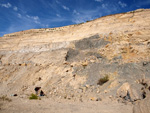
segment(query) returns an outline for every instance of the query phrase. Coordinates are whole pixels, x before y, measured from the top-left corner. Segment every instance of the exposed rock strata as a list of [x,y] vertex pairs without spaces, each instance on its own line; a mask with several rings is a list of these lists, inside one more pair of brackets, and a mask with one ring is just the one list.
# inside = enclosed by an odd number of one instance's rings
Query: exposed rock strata
[[[144,93],[143,91],[149,88],[149,84],[146,80],[150,78],[150,12],[149,8],[144,10],[138,10],[131,12],[107,16],[83,24],[67,26],[59,28],[47,29],[34,29],[5,35],[0,38],[0,94],[2,95],[6,94],[8,95],[16,93],[19,95],[28,95],[32,93],[35,87],[40,86],[49,97],[61,99],[66,99],[76,101],[86,101],[84,100],[100,101],[106,98],[114,100],[120,98],[124,101],[135,103],[138,101],[144,102],[148,97],[143,97]],[[109,81],[101,85],[96,85],[99,79],[104,77],[109,76]],[[146,109],[148,108],[141,107],[141,109]],[[141,106],[141,104],[137,104],[137,106]],[[143,84],[148,84],[148,87]],[[138,112],[141,113],[147,113],[145,112]]]

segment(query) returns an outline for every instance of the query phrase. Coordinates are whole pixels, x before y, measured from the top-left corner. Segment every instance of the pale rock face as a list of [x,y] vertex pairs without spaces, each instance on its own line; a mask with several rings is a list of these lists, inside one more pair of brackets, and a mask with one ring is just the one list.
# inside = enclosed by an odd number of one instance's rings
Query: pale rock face
[[120,97],[125,98],[128,94],[130,87],[129,83],[124,83],[117,91],[117,95]]

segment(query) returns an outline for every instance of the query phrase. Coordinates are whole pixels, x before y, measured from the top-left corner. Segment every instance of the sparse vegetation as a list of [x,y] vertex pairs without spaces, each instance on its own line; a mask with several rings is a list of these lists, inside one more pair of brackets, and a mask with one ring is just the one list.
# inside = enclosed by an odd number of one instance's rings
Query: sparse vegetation
[[12,100],[11,99],[6,96],[8,95],[2,95],[4,96],[0,97],[0,100],[5,101],[11,102]]
[[85,23],[83,21],[82,23],[74,24],[77,25],[81,25]]
[[29,97],[30,100],[35,99],[35,100],[38,99],[38,96],[34,94],[30,94],[32,95]]
[[106,75],[104,77],[99,79],[97,85],[102,85],[107,82],[109,81],[109,77],[110,76]]
[[88,22],[90,22],[90,20],[85,21]]

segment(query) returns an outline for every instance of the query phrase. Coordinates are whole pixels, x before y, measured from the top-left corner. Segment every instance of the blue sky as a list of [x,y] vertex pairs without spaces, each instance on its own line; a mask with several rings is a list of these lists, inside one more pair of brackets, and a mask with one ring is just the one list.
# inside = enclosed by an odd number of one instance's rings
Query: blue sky
[[48,28],[59,27],[74,24],[85,22],[88,20],[92,20],[102,16],[118,13],[125,12],[133,10],[140,8],[150,8],[150,0],[0,0],[0,36],[2,36],[5,34],[11,33],[24,30],[33,29],[44,28]]

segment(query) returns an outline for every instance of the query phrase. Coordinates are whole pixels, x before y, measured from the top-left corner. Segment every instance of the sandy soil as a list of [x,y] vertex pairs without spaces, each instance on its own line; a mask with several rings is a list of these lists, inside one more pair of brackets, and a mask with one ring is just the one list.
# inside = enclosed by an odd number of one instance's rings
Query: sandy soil
[[32,100],[21,98],[16,97],[12,97],[12,102],[7,102],[5,101],[0,103],[1,107],[0,113],[132,113],[132,105],[126,105],[122,103],[119,103],[115,101],[99,101],[79,102],[73,102],[68,100],[64,101],[58,100],[53,100],[49,98],[45,98],[45,97],[40,100]]

